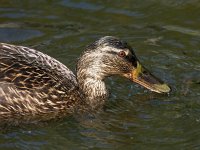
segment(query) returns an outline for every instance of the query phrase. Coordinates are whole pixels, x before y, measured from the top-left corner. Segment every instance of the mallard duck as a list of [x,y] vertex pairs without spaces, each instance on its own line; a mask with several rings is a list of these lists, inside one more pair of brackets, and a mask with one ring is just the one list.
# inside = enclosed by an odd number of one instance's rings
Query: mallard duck
[[17,46],[0,42],[0,122],[8,122],[12,124],[23,123],[27,123],[50,120],[56,118],[60,118],[78,111],[93,110],[100,108],[108,97],[108,91],[104,82],[104,79],[109,76],[115,75],[119,75],[139,84],[152,91],[159,93],[168,93],[170,90],[169,86],[151,74],[148,70],[143,67],[137,58],[132,48],[125,42],[115,37],[110,36],[106,36],[99,39],[87,47],[78,60],[77,66],[75,74],[63,64],[55,59],[43,53],[33,49],[21,46]]

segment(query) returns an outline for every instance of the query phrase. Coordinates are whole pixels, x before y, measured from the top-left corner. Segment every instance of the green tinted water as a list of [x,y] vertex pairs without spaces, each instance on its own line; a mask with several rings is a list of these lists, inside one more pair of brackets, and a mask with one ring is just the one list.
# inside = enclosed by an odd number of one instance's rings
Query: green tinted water
[[74,70],[77,58],[85,46],[102,36],[109,35],[117,36],[127,41],[133,46],[138,57],[149,70],[171,85],[173,92],[168,95],[161,95],[150,92],[124,79],[116,77],[107,79],[107,83],[111,93],[111,96],[103,111],[99,113],[95,117],[84,119],[67,118],[63,121],[50,123],[46,125],[35,127],[16,128],[0,133],[0,149],[92,149],[200,149],[200,25],[200,4],[198,0],[193,0],[189,1],[183,0],[178,1],[168,0],[146,0],[142,1],[136,0],[127,0],[121,1],[117,0],[97,1],[88,0],[84,1],[76,0],[67,0],[55,1],[51,0],[41,1],[37,0],[33,1],[23,0],[0,0],[0,41],[33,47],[54,57],[65,64],[71,69]]

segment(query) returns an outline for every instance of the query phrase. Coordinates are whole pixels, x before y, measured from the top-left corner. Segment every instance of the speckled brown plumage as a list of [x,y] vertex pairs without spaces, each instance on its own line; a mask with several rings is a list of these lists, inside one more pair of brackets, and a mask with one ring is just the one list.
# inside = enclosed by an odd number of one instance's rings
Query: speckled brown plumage
[[141,66],[132,49],[128,44],[114,37],[107,36],[101,38],[87,47],[78,60],[76,70],[77,72],[75,76],[66,66],[49,56],[33,49],[21,46],[17,46],[3,43],[0,43],[0,124],[6,123],[7,124],[17,125],[21,123],[36,123],[39,121],[45,121],[64,117],[70,114],[96,111],[102,107],[108,97],[108,92],[104,80],[107,76],[118,75],[125,77],[151,90],[159,93],[164,92],[169,92],[170,88],[165,84],[156,78]]
[[40,52],[25,47],[12,45],[1,43],[0,46],[0,118],[1,122],[6,122],[10,121],[18,123],[22,121],[25,122],[29,122],[37,120],[48,120],[57,117],[61,117],[67,113],[71,113],[74,111],[74,107],[80,102],[80,94],[78,90],[76,79],[73,73],[66,67],[62,64],[56,60]]

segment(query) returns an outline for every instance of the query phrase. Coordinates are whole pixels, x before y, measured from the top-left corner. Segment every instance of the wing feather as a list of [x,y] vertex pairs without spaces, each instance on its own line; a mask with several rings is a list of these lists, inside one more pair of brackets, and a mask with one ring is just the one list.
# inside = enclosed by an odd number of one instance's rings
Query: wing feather
[[52,112],[57,110],[62,111],[65,109],[71,109],[77,102],[77,96],[80,96],[78,90],[76,78],[72,71],[70,70],[64,65],[58,61],[51,57],[38,51],[26,47],[18,46],[2,43],[0,43],[0,114],[11,114],[11,112],[15,114],[20,113],[39,114]]

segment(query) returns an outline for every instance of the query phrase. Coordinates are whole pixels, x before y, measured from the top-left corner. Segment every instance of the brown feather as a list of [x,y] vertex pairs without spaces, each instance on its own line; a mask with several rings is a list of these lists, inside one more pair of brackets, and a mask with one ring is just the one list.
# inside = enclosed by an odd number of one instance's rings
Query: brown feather
[[[70,114],[75,110],[75,106],[77,105],[80,94],[78,90],[77,83],[75,76],[69,69],[62,64],[56,60],[40,52],[25,47],[12,45],[1,43],[0,46],[0,119],[2,123],[4,119],[7,122],[15,121],[16,122],[29,122],[37,120],[48,120],[52,118],[59,117],[66,115],[66,113]],[[20,118],[20,120],[14,119],[15,118]]]

